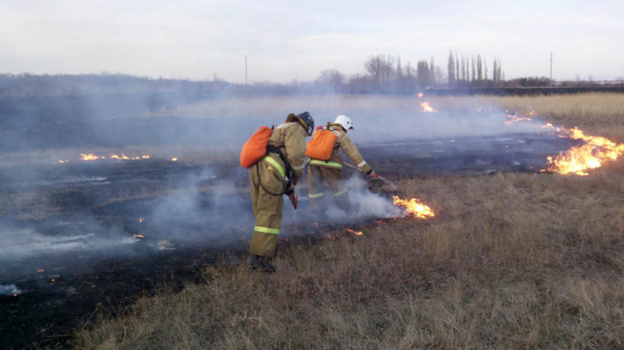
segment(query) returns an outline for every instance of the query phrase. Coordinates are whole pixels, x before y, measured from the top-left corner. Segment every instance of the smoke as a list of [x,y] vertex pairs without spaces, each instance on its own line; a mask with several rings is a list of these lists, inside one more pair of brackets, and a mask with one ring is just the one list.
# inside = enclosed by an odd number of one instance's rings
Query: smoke
[[14,284],[8,285],[4,285],[0,284],[0,295],[11,295],[20,294],[23,292]]
[[[367,183],[360,174],[354,173],[351,177],[345,180],[345,185],[349,190],[348,194],[354,208],[356,208],[355,212],[350,214],[337,207],[333,200],[325,211],[325,215],[331,221],[341,221],[345,220],[352,221],[358,221],[362,219],[374,218],[377,219],[400,217],[406,215],[404,211],[392,204],[392,200],[379,194],[371,192],[367,187]],[[329,192],[327,197],[334,199],[333,195]]]
[[217,178],[218,171],[207,165],[199,173],[188,175],[181,186],[177,186],[179,194],[173,194],[162,198],[156,202],[150,215],[155,226],[176,228],[176,230],[169,233],[169,237],[183,240],[196,239],[208,242],[212,239],[226,240],[236,238],[235,233],[241,231],[241,227],[250,227],[253,223],[253,217],[247,192],[241,193],[240,188],[235,185],[234,181],[242,181],[241,177],[246,177],[247,173],[242,169],[226,178]]
[[[289,113],[310,112],[318,126],[333,121],[338,114],[345,114],[353,120],[356,129],[348,133],[373,169],[384,160],[400,156],[408,160],[422,156],[416,166],[439,167],[442,153],[450,161],[469,151],[475,163],[460,162],[457,167],[496,163],[498,159],[482,156],[485,151],[493,154],[511,146],[521,145],[524,153],[538,152],[538,161],[543,158],[538,145],[533,145],[520,135],[551,132],[537,119],[511,123],[508,113],[497,107],[438,98],[428,101],[437,112],[425,112],[420,104],[427,98],[364,95],[358,96],[318,95],[279,97],[228,97],[226,90],[220,98],[198,102],[178,94],[128,94],[73,98],[63,97],[1,99],[0,106],[4,118],[0,123],[0,195],[0,278],[15,267],[27,271],[35,271],[53,256],[60,265],[80,258],[93,259],[120,254],[140,254],[158,251],[158,242],[166,240],[178,247],[215,246],[244,241],[250,237],[254,222],[248,190],[248,173],[237,162],[238,153],[245,140],[262,125],[276,125],[283,122]],[[325,212],[331,223],[403,216],[404,212],[385,197],[368,190],[362,175],[357,173],[346,181],[351,201],[360,207],[354,215],[348,215],[330,202]],[[285,202],[283,226],[311,222],[304,185],[299,190],[302,203],[297,213]],[[107,161],[82,162],[76,159],[79,153],[150,155],[149,161]],[[59,159],[72,159],[70,164],[58,164]],[[168,162],[172,156],[178,157],[180,162]],[[134,234],[141,234],[145,239],[135,239]]]

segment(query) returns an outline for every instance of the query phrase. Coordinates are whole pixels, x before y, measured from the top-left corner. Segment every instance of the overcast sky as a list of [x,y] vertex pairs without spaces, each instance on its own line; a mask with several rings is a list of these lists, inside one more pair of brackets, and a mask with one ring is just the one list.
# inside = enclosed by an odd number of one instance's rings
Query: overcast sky
[[400,57],[402,65],[416,66],[419,60],[433,61],[445,72],[450,51],[465,57],[482,55],[491,74],[492,60],[499,59],[506,79],[529,76],[550,76],[551,52],[553,56],[552,77],[556,80],[611,80],[624,77],[624,1],[587,0],[463,1],[435,0],[422,1],[366,0],[351,1],[325,0],[302,1],[182,0],[0,0],[0,73],[64,74],[99,73],[121,73],[141,76],[201,80],[219,78],[230,82],[245,83],[245,56],[249,82],[282,82],[314,80],[325,69],[336,69],[347,76],[365,72],[364,64],[370,57],[380,54]]

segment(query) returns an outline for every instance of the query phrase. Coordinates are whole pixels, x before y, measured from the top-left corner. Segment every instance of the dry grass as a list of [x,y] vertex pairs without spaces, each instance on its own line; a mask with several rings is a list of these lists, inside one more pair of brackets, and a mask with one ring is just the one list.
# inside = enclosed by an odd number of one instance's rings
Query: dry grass
[[[189,284],[183,291],[140,300],[125,316],[117,319],[101,318],[96,326],[80,331],[73,340],[77,348],[118,349],[193,349],[212,348],[257,349],[277,348],[404,349],[426,348],[467,349],[571,348],[620,349],[624,346],[624,162],[619,161],[584,177],[570,177],[557,175],[504,173],[477,177],[434,177],[423,179],[393,179],[402,190],[402,197],[418,197],[438,211],[438,217],[427,221],[403,219],[388,224],[363,227],[364,236],[346,236],[309,246],[296,246],[280,250],[277,274],[254,273],[243,266],[217,266],[204,270],[205,284]],[[582,128],[601,128],[592,118],[603,120],[613,134],[624,132],[622,96],[580,95],[556,97],[489,98],[506,106],[523,105],[565,125],[575,124]],[[620,101],[612,104],[617,110],[589,110],[604,105],[593,103],[594,98]],[[569,109],[568,104],[582,104],[585,108]]]

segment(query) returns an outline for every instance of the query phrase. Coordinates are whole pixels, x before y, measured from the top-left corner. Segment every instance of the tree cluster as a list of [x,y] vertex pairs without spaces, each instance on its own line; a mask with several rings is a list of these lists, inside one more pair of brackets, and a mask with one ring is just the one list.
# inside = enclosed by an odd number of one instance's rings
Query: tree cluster
[[504,76],[502,71],[500,59],[494,59],[492,62],[492,72],[488,71],[487,61],[480,55],[475,56],[473,54],[469,57],[457,55],[457,53],[450,52],[447,65],[448,83],[448,88],[485,87],[499,87],[503,85],[504,80]]

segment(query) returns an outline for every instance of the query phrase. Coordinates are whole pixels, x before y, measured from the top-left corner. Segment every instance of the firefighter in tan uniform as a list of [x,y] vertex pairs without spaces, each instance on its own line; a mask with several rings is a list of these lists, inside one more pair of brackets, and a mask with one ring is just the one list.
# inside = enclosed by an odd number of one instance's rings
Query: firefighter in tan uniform
[[373,178],[377,178],[378,176],[363,158],[355,145],[347,134],[347,130],[354,130],[351,119],[344,115],[339,115],[333,123],[328,123],[327,129],[333,131],[337,137],[329,160],[310,159],[309,163],[308,184],[310,207],[313,214],[318,217],[322,217],[325,209],[321,202],[324,200],[324,188],[323,181],[325,181],[333,194],[337,206],[343,210],[349,215],[352,211],[352,205],[348,194],[348,190],[344,183],[342,174],[343,162],[339,154],[340,148],[353,162],[362,172]]
[[305,159],[306,137],[311,135],[314,129],[314,122],[308,111],[298,115],[290,114],[284,122],[274,128],[268,141],[267,154],[264,158],[249,168],[250,189],[255,223],[254,230],[249,249],[251,267],[273,272],[275,268],[270,262],[275,255],[282,218],[283,204],[283,194],[288,195],[295,209],[297,205],[297,197],[293,189],[303,174]]

